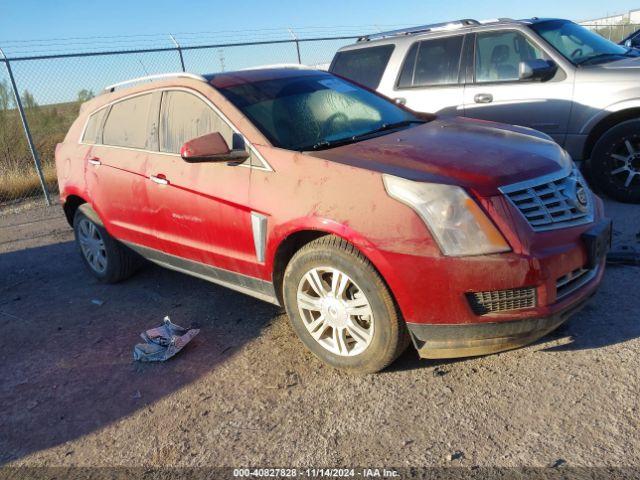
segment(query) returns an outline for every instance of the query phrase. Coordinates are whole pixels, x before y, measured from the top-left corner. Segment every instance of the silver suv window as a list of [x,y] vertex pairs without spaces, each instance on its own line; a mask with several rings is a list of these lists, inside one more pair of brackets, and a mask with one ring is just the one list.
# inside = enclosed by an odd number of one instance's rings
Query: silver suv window
[[458,83],[463,39],[463,35],[422,41],[413,44],[406,56],[397,84],[399,88],[423,86],[449,85]]
[[522,34],[516,31],[509,30],[496,32],[478,33],[476,43],[475,68],[475,78],[478,83],[488,82],[517,81],[519,77],[519,62],[537,59],[546,59],[545,53]]
[[84,133],[82,140],[83,143],[94,144],[101,143],[101,128],[108,108],[102,108],[102,109],[94,113],[89,117]]
[[393,45],[384,45],[382,46],[364,48],[339,52],[335,56],[329,71],[354,81],[371,89],[377,89],[394,47]]

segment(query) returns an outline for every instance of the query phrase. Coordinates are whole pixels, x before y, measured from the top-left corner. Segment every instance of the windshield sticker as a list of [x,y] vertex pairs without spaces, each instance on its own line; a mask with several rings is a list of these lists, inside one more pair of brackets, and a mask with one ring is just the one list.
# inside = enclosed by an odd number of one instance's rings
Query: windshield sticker
[[341,93],[347,93],[357,91],[357,89],[351,85],[345,82],[338,79],[332,78],[330,79],[319,80],[319,83],[328,88]]

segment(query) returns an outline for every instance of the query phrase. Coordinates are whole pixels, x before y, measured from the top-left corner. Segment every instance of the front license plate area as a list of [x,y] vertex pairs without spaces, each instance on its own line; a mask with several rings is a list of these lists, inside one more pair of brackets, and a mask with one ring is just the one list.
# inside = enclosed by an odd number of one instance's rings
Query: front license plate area
[[612,225],[611,220],[607,219],[600,222],[581,235],[586,248],[587,254],[587,269],[592,269],[596,267],[606,255],[610,247],[611,243]]

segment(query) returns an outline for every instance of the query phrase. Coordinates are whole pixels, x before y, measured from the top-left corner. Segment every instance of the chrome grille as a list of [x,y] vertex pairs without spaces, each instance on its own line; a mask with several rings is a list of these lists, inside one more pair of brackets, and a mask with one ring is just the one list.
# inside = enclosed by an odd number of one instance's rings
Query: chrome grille
[[508,311],[534,307],[536,306],[536,291],[534,287],[525,287],[521,288],[504,290],[477,292],[470,292],[466,294],[470,305],[473,311],[478,315]]
[[[567,176],[566,171],[507,186],[500,189],[518,209],[535,231],[542,231],[569,227],[584,224],[593,221],[593,204],[590,192],[584,179],[578,170],[574,169]],[[581,204],[578,197],[581,188],[585,196],[586,205]]]
[[557,290],[556,299],[558,300],[574,292],[586,284],[596,276],[597,269],[592,269],[578,268],[558,278],[556,282],[556,292]]

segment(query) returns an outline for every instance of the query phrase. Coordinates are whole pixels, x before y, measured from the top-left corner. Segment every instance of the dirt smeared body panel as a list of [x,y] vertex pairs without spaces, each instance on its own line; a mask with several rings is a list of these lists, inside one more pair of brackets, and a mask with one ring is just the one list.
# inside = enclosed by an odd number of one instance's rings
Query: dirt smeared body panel
[[571,161],[556,143],[531,130],[520,127],[510,127],[497,123],[459,118],[440,119],[425,124],[368,140],[310,154],[320,158],[416,180],[437,183],[453,184],[473,189],[480,195],[496,195],[498,187],[569,168]]
[[[156,82],[153,89],[189,88],[212,103],[264,162],[248,165],[217,163],[186,164],[178,155],[78,143],[82,125],[91,110],[151,87],[143,86],[99,97],[89,103],[56,154],[62,202],[74,194],[91,203],[110,235],[154,253],[161,264],[168,258],[195,262],[202,273],[209,267],[216,269],[215,276],[228,280],[234,275],[242,276],[246,290],[257,282],[267,291],[275,289],[277,251],[294,234],[311,231],[337,235],[353,244],[368,258],[388,285],[405,321],[410,325],[488,325],[561,315],[591,295],[601,279],[603,267],[587,286],[559,301],[556,291],[556,279],[586,264],[587,254],[581,236],[592,224],[535,233],[520,211],[500,193],[499,187],[571,168],[572,162],[565,152],[543,134],[528,129],[475,120],[437,118],[421,125],[335,148],[303,153],[274,147],[242,113],[206,82],[185,79]],[[383,173],[415,180],[462,186],[496,226],[512,250],[506,253],[463,257],[444,257],[424,221],[408,206],[390,197],[384,188]],[[473,312],[465,295],[470,292],[505,290],[531,286],[536,291],[536,307],[481,315]],[[213,86],[295,73],[272,72],[224,74],[211,80]],[[594,196],[594,221],[603,219],[602,203]],[[261,224],[266,228],[263,259],[258,251]],[[102,159],[102,165],[88,165],[88,159],[95,155]],[[169,183],[159,185],[151,180],[159,175]],[[265,222],[252,222],[256,214]]]

